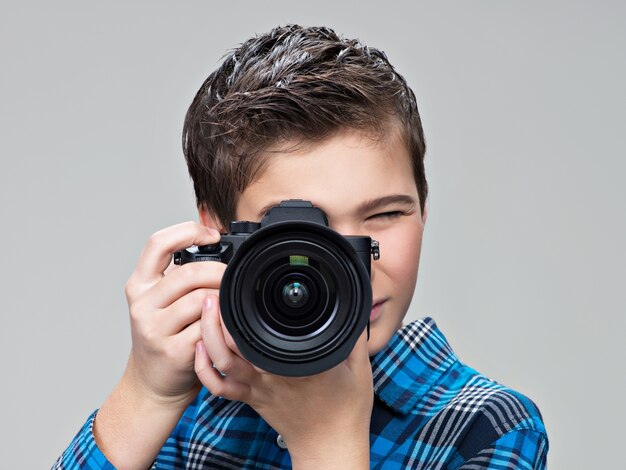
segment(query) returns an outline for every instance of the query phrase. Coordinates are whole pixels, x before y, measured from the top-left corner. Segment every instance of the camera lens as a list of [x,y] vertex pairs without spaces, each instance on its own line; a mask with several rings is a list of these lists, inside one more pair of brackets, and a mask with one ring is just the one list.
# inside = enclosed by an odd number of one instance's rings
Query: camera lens
[[266,226],[251,234],[241,245],[225,271],[220,290],[220,306],[223,320],[244,357],[260,368],[279,375],[296,376],[310,375],[324,371],[346,359],[367,323],[371,307],[371,282],[366,268],[350,244],[341,235],[325,226],[314,223],[289,221]]
[[283,287],[282,294],[283,299],[285,303],[288,307],[294,308],[298,308],[303,306],[307,302],[309,297],[308,290],[305,284],[298,282],[291,282]]

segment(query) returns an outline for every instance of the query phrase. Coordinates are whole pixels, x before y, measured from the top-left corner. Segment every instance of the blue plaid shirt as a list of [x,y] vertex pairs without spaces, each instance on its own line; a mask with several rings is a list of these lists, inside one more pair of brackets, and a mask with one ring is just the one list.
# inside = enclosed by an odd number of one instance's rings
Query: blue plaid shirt
[[[371,469],[545,469],[548,446],[546,431],[538,409],[528,398],[487,378],[459,361],[432,319],[426,318],[414,322],[399,330],[384,349],[372,358],[375,398],[371,421]],[[289,454],[277,433],[248,405],[213,396],[203,388],[195,401],[189,406],[158,455],[152,468],[165,469],[291,469]],[[74,469],[90,468],[114,469],[96,446],[92,432],[94,412],[53,468]]]

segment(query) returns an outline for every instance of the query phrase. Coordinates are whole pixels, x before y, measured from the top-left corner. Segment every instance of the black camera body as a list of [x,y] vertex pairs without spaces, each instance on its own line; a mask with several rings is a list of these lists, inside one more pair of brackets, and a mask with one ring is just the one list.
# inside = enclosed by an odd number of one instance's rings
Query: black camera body
[[199,261],[216,261],[228,264],[220,288],[220,308],[224,323],[244,357],[250,362],[271,373],[287,376],[301,376],[312,375],[330,369],[347,358],[359,337],[368,326],[372,303],[370,260],[380,256],[378,243],[367,236],[343,236],[328,227],[326,215],[309,201],[287,200],[270,209],[260,222],[235,221],[230,223],[230,232],[216,244],[190,248],[173,254],[176,265]]

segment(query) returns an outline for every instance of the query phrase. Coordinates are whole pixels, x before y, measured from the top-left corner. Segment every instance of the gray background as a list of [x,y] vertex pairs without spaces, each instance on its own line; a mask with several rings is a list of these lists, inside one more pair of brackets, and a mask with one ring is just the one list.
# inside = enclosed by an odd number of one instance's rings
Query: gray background
[[554,469],[615,468],[623,464],[625,321],[624,294],[625,234],[624,146],[626,10],[622,2],[385,2],[220,2],[147,2],[37,1],[2,5],[0,16],[0,212],[2,259],[0,264],[1,468],[48,468],[89,415],[104,400],[123,370],[130,344],[123,286],[149,234],[163,227],[196,217],[193,196],[179,145],[184,113],[198,87],[226,50],[251,36],[283,23],[323,24],[382,49],[412,85],[419,102],[428,141],[427,170],[432,191],[417,292],[408,318],[433,315],[461,359],[493,378],[530,395],[541,408],[550,435],[550,467]]

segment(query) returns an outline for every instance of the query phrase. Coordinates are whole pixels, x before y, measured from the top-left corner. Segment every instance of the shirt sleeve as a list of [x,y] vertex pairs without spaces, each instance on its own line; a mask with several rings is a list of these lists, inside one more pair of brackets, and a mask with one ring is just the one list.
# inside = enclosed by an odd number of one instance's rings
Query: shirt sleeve
[[94,411],[91,415],[65,451],[53,465],[52,470],[63,469],[94,469],[115,470],[115,468],[106,458],[97,446],[93,434],[93,425],[97,411]]
[[545,470],[548,446],[548,442],[545,434],[534,430],[523,429],[511,431],[499,438],[492,444],[464,462],[457,470],[476,470],[509,468],[535,470]]

